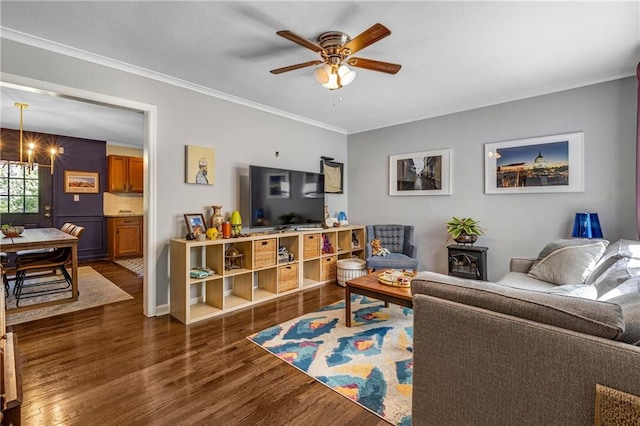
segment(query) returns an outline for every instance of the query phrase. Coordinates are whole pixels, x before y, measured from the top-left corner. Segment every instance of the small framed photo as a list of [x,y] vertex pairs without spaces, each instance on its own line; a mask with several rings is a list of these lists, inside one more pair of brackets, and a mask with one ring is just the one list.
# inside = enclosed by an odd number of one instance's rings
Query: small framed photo
[[584,192],[583,147],[584,132],[571,133],[494,143],[485,144],[485,194],[494,194],[552,193],[557,192]]
[[204,216],[201,214],[184,214],[184,216],[188,232],[193,234],[197,236],[197,235],[202,234],[206,234],[206,226]]
[[395,155],[390,156],[389,194],[393,196],[416,195],[451,195],[451,167],[452,149],[447,149],[434,150]]
[[84,193],[97,194],[100,192],[99,179],[99,172],[93,172],[73,171],[65,170],[64,175],[64,193]]
[[342,163],[326,160],[321,160],[321,171],[324,175],[324,183],[325,193],[343,194],[344,192],[343,186],[344,172],[344,164]]

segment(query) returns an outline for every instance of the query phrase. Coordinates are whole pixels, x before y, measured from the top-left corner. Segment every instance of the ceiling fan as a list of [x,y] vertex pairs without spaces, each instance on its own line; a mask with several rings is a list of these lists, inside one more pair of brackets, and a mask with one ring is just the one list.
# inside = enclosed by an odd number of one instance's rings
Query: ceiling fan
[[396,74],[400,69],[402,65],[362,58],[350,57],[355,53],[391,34],[390,30],[380,23],[376,23],[353,39],[348,34],[337,31],[324,32],[317,37],[317,44],[287,30],[278,31],[276,34],[313,51],[321,55],[322,60],[315,60],[271,70],[271,74],[279,74],[311,66],[322,65],[315,70],[315,77],[323,86],[332,90],[338,89],[350,83],[355,77],[355,72],[349,69],[347,64],[354,67],[391,74]]

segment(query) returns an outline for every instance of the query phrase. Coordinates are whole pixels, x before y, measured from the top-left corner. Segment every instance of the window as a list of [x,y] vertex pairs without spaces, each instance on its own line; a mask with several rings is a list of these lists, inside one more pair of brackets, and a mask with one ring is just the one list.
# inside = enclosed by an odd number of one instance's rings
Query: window
[[15,161],[0,160],[0,213],[38,213],[39,209],[39,168],[37,164],[33,162],[33,169],[29,171],[29,164]]

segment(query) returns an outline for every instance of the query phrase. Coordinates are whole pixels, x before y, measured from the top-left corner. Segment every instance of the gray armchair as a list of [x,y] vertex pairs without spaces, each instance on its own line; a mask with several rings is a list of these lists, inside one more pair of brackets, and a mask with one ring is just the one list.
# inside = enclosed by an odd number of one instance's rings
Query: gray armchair
[[[389,269],[394,269],[416,271],[418,266],[418,262],[416,252],[418,251],[413,243],[414,226],[410,226],[390,224],[391,225],[370,225],[366,226],[366,235],[367,241],[366,248],[366,261],[369,272],[376,270]],[[385,256],[375,256],[372,254],[371,241],[378,238],[381,242],[382,247],[388,249],[390,253]]]

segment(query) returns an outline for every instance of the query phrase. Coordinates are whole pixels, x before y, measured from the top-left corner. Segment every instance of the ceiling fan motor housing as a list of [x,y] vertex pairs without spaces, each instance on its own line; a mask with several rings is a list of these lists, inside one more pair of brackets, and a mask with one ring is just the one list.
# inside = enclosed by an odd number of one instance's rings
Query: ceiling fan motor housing
[[327,56],[331,63],[335,64],[340,62],[351,53],[348,49],[342,49],[343,46],[351,41],[351,37],[346,33],[338,31],[328,31],[330,32],[325,32],[319,35],[317,39],[318,44],[326,50]]

